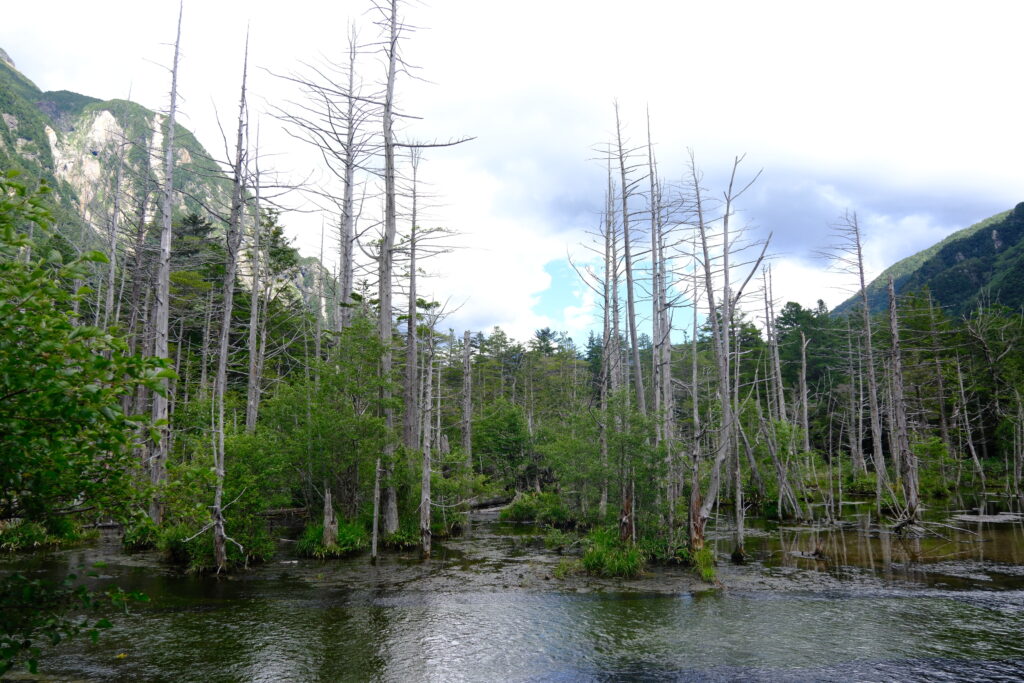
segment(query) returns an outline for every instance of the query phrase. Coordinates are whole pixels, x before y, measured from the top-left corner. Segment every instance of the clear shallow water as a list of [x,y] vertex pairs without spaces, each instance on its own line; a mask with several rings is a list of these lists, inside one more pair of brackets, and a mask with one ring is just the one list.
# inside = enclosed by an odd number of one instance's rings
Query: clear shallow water
[[[721,567],[725,589],[690,592],[695,585],[686,573],[662,573],[647,581],[658,592],[645,592],[643,582],[614,587],[582,585],[545,578],[558,557],[530,542],[524,531],[485,521],[475,525],[473,538],[449,541],[449,550],[425,568],[408,555],[390,556],[371,570],[363,557],[339,563],[279,562],[232,578],[194,577],[111,561],[103,571],[125,589],[145,591],[153,601],[115,618],[115,627],[94,644],[83,641],[67,644],[43,662],[45,673],[84,680],[285,681],[384,680],[388,681],[955,680],[1018,680],[1024,677],[1024,574],[1013,564],[987,559],[1021,533],[1019,527],[1001,525],[986,531],[985,549],[952,559],[892,549],[893,539],[866,536],[853,528],[834,532],[828,544],[804,530],[754,536],[755,562],[747,568]],[[100,558],[103,547],[22,561],[23,569],[51,571]],[[821,546],[834,558],[824,562],[799,555]],[[875,560],[890,543],[888,569]]]

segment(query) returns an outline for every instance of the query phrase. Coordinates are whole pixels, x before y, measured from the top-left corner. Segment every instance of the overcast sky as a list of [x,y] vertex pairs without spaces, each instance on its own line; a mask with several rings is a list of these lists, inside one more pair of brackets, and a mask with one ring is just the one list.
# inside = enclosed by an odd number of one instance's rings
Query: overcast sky
[[[397,85],[401,107],[422,119],[408,121],[403,134],[420,140],[475,136],[469,144],[428,151],[421,170],[436,200],[419,224],[457,230],[459,250],[425,264],[436,276],[425,287],[458,309],[446,323],[457,330],[502,327],[521,340],[542,326],[568,331],[581,343],[594,326],[586,290],[566,263],[567,252],[583,259],[581,244],[598,220],[606,181],[594,151],[614,130],[613,100],[618,98],[629,138],[644,141],[648,106],[663,178],[683,178],[687,148],[692,148],[712,190],[719,192],[734,155],[745,153],[744,175],[763,174],[741,203],[741,220],[760,236],[773,232],[777,298],[812,306],[819,297],[832,307],[849,295],[812,254],[829,243],[829,226],[845,209],[857,210],[865,230],[871,275],[954,231],[1024,201],[1022,106],[1020,28],[1024,23],[1024,2],[656,2],[437,0],[408,7],[407,21],[420,28],[406,38],[402,51],[424,81],[403,78]],[[150,109],[166,109],[176,1],[50,1],[42,8],[22,1],[3,7],[0,44],[28,77],[44,90],[67,89],[104,99],[131,96]],[[229,122],[236,104],[246,22],[250,26],[251,64],[284,73],[301,70],[301,62],[343,57],[348,21],[356,21],[366,42],[377,36],[365,1],[186,1],[182,34],[184,59],[179,79],[184,122],[215,155],[222,150],[214,112]],[[260,133],[273,166],[295,179],[315,174],[312,159],[265,117]],[[282,82],[256,68],[251,78],[254,114],[290,97]],[[321,216],[294,214],[283,219],[306,256],[319,252]],[[365,79],[374,80],[383,68],[369,60]]]

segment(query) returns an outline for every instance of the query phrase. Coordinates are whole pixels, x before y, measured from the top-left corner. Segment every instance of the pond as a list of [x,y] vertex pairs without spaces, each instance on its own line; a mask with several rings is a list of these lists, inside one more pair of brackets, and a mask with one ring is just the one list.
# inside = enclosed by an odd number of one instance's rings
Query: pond
[[931,528],[939,535],[913,541],[898,539],[872,525],[868,514],[852,511],[845,525],[785,526],[754,520],[746,543],[752,562],[738,568],[727,563],[731,535],[723,522],[708,536],[719,552],[719,587],[702,584],[685,569],[656,568],[640,579],[625,581],[553,577],[560,555],[543,547],[533,526],[498,523],[494,511],[476,514],[468,534],[440,544],[435,559],[421,564],[414,553],[389,553],[374,567],[363,557],[329,563],[292,557],[285,542],[275,561],[226,578],[189,576],[160,564],[154,554],[121,555],[113,534],[89,549],[0,559],[0,567],[50,575],[103,561],[99,582],[148,593],[151,603],[135,606],[94,644],[82,640],[63,645],[43,660],[43,672],[60,680],[332,681],[339,680],[435,681],[746,680],[1005,680],[1024,678],[1024,526],[1018,514],[980,517],[968,511],[943,513]]

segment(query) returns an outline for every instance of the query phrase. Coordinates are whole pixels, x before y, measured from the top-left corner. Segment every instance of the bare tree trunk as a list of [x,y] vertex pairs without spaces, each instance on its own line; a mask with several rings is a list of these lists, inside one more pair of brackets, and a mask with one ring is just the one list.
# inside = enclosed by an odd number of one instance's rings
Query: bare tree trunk
[[[154,355],[159,358],[168,358],[169,311],[173,200],[174,196],[173,181],[175,160],[174,141],[176,121],[177,85],[182,8],[179,13],[172,70],[172,80],[165,146],[164,167],[164,183],[162,203],[162,219],[159,262],[157,279],[154,336]],[[163,518],[163,504],[160,493],[165,478],[169,436],[168,413],[168,381],[163,377],[160,381],[162,391],[155,392],[153,397],[152,416],[160,440],[154,444],[150,462],[150,480],[154,490],[149,509],[150,518],[159,525]]]
[[[252,268],[252,282],[250,306],[250,317],[248,337],[249,365],[246,410],[246,432],[251,433],[255,432],[261,393],[261,378],[262,361],[260,354],[259,343],[261,284],[260,276],[261,260],[261,247],[260,242],[262,223],[260,200],[260,176],[258,164],[258,146],[255,154],[256,167],[254,187],[255,193],[253,231]],[[325,531],[327,521],[325,517]]]
[[107,252],[108,264],[106,281],[105,302],[102,321],[102,327],[106,327],[117,322],[114,318],[117,262],[117,247],[118,227],[120,220],[123,171],[124,171],[125,141],[121,143],[118,159],[118,167],[115,182],[113,207],[108,225],[107,244]]
[[[431,479],[432,469],[431,436],[430,429],[423,432],[420,513],[420,528],[422,557],[428,560],[431,554],[432,536],[431,522],[432,518],[432,502]],[[424,373],[427,378],[423,420],[425,425],[430,425],[431,420],[432,396],[432,383],[434,350],[433,335],[429,335],[427,361]]]
[[801,423],[803,434],[803,449],[804,453],[810,453],[811,449],[809,435],[808,398],[807,375],[807,363],[806,352],[809,342],[801,329],[801,366],[799,379],[800,383]]
[[339,239],[340,258],[339,273],[339,301],[338,330],[349,325],[351,319],[351,296],[353,291],[355,223],[354,201],[355,173],[357,165],[357,145],[355,64],[357,53],[357,39],[353,28],[349,38],[348,82],[345,139],[343,158],[343,190],[341,220]]
[[969,409],[963,379],[963,375],[958,355],[956,365],[961,407],[960,411],[965,438],[973,463],[975,471],[979,477],[982,485],[982,493],[987,489],[987,484],[984,470],[977,453],[974,443],[969,415]]
[[338,520],[334,509],[330,484],[329,482],[325,482],[324,487],[323,531],[321,540],[324,547],[327,548],[337,544],[338,526]]
[[873,465],[876,472],[876,510],[881,515],[883,488],[888,486],[888,476],[883,452],[881,418],[878,400],[878,393],[872,337],[872,330],[863,261],[861,234],[856,213],[846,215],[846,227],[849,231],[855,247],[856,265],[859,278],[862,320],[865,332],[864,355],[867,368],[869,411],[873,450]]
[[465,330],[463,341],[463,379],[462,402],[462,447],[466,460],[467,472],[473,473],[472,447],[472,380],[471,353],[471,339],[470,330]]
[[[695,163],[691,157],[691,165],[696,205],[696,218],[703,256],[704,286],[712,329],[712,339],[715,351],[721,418],[717,448],[711,472],[708,493],[701,504],[696,522],[691,521],[691,527],[699,526],[700,547],[692,546],[695,539],[691,537],[691,546],[694,551],[702,548],[704,527],[716,502],[720,486],[721,468],[731,452],[730,438],[733,420],[729,366],[729,343],[727,338],[731,323],[731,300],[728,262],[723,265],[724,283],[721,316],[716,305],[714,278],[702,197]],[[728,217],[731,207],[727,205],[723,230],[723,254],[728,254],[730,246],[728,236]],[[736,165],[732,171],[735,178]]]
[[770,347],[772,364],[772,384],[776,390],[777,411],[778,419],[782,421],[788,421],[783,381],[781,370],[781,363],[775,326],[774,307],[774,302],[772,298],[772,284],[771,269],[769,265],[765,270],[766,279],[765,300],[768,341]]
[[232,202],[226,236],[226,258],[223,285],[223,306],[219,336],[217,367],[215,383],[215,400],[217,415],[214,467],[216,480],[212,510],[213,526],[214,557],[219,572],[227,568],[226,545],[227,538],[224,525],[223,506],[223,493],[225,473],[225,434],[226,430],[225,399],[227,388],[227,370],[234,291],[238,262],[238,254],[241,241],[241,225],[244,213],[245,169],[245,151],[244,136],[247,107],[246,96],[248,41],[247,36],[241,88],[235,158],[233,164],[233,183]]
[[419,149],[413,147],[410,151],[410,158],[412,173],[412,206],[409,245],[409,285],[408,316],[406,342],[406,358],[404,384],[403,438],[405,447],[410,451],[415,451],[419,445],[419,379],[417,337],[417,252],[417,176],[421,153]]
[[396,142],[393,129],[394,115],[394,90],[398,61],[399,18],[397,12],[397,0],[389,0],[380,8],[385,14],[384,21],[387,33],[384,51],[387,59],[387,74],[382,116],[383,126],[385,199],[384,233],[379,256],[379,312],[378,331],[384,350],[381,361],[381,372],[386,381],[383,395],[385,428],[389,436],[383,452],[383,467],[377,469],[377,476],[385,475],[387,479],[383,493],[384,534],[391,535],[398,530],[397,492],[391,478],[395,445],[392,434],[395,426],[394,409],[391,405],[391,391],[389,384],[392,373],[392,294],[393,260],[397,228],[396,183],[395,154]]
[[894,417],[896,451],[900,454],[901,474],[906,506],[906,514],[904,522],[915,524],[920,520],[920,505],[917,458],[910,449],[909,434],[904,396],[903,375],[895,290],[892,275],[888,280],[890,330],[892,342],[892,410]]
[[624,260],[626,279],[627,311],[627,323],[630,336],[634,381],[638,409],[642,415],[647,416],[646,399],[643,382],[643,374],[639,356],[636,313],[629,224],[628,198],[630,193],[627,177],[626,152],[623,147],[619,117],[618,104],[615,102],[616,127],[618,158],[621,180],[621,193]]

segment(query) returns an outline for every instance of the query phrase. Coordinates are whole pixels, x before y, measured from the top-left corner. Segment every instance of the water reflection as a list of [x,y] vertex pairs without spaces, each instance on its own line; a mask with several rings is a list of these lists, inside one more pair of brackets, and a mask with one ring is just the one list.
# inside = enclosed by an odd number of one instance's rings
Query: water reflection
[[[386,681],[711,680],[804,680],[983,679],[1024,677],[1024,529],[1020,523],[957,522],[926,538],[902,538],[877,527],[867,513],[854,513],[840,525],[787,527],[768,522],[752,523],[748,545],[753,565],[736,570],[757,576],[777,570],[843,578],[808,590],[727,589],[695,593],[576,593],[563,589],[539,590],[486,582],[496,570],[521,578],[532,564],[553,561],[544,550],[525,539],[529,529],[477,520],[471,538],[452,542],[428,568],[396,554],[370,569],[362,559],[330,564],[271,565],[230,579],[200,578],[113,562],[108,571],[121,587],[148,592],[153,602],[119,619],[97,644],[74,642],[45,662],[49,673],[88,679],[239,681],[382,680]],[[15,560],[24,570],[59,573],[104,553],[103,548]],[[437,581],[426,591],[413,579],[426,573]]]

